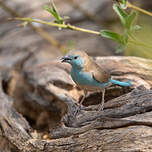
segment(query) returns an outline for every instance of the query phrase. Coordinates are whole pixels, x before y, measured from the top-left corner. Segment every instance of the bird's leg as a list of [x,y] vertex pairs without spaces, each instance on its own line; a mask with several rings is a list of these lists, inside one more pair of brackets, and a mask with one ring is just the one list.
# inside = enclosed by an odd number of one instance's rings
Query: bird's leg
[[80,106],[81,106],[83,102],[86,97],[88,92],[85,90],[84,89],[84,94],[80,102]]
[[105,89],[103,89],[102,92],[102,100],[100,105],[98,111],[100,111],[104,109],[104,99],[105,93]]
[[77,114],[81,109],[82,104],[84,100],[87,95],[88,92],[85,90],[84,89],[84,94],[79,104],[79,108],[77,110],[74,115],[76,116]]

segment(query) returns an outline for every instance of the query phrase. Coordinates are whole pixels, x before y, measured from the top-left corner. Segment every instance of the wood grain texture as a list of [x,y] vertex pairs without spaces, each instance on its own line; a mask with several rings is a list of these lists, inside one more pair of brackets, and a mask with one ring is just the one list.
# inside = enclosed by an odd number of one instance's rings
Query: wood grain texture
[[[129,79],[134,82],[132,87],[125,90],[119,87],[113,86],[107,90],[105,108],[102,112],[97,112],[98,105],[94,104],[90,104],[89,106],[83,106],[76,117],[74,115],[75,111],[79,110],[77,102],[74,98],[75,93],[81,97],[80,90],[76,88],[74,94],[72,85],[75,84],[70,80],[69,73],[69,67],[66,67],[55,61],[41,66],[25,69],[24,73],[26,77],[26,83],[34,88],[30,90],[24,90],[23,98],[25,103],[24,108],[28,105],[34,108],[28,108],[28,112],[22,111],[24,116],[30,117],[31,112],[35,109],[39,109],[39,113],[44,110],[46,112],[55,110],[60,115],[61,119],[57,119],[59,124],[58,126],[55,122],[55,127],[51,128],[49,135],[51,140],[46,140],[33,136],[33,130],[30,125],[25,118],[14,109],[14,102],[18,102],[21,98],[14,97],[14,101],[9,96],[9,91],[4,90],[4,82],[6,74],[1,71],[0,104],[0,136],[5,137],[6,141],[14,146],[15,146],[16,151],[31,152],[35,151],[39,152],[64,151],[62,152],[73,151],[98,151],[113,152],[140,151],[144,152],[151,151],[152,147],[152,139],[151,135],[152,131],[151,127],[152,125],[152,90],[150,90],[152,81],[151,80],[152,70],[151,65],[152,61],[144,59],[132,57],[98,57],[94,60],[101,66],[111,73],[114,77],[120,80],[125,80]],[[84,102],[95,100],[98,100],[98,93],[89,94]],[[11,85],[9,86],[12,94],[14,90],[18,88],[16,83],[16,87],[11,90]],[[62,79],[59,79],[58,75],[62,75]],[[35,119],[40,116],[36,114]],[[48,73],[52,75],[48,77]],[[52,76],[57,74],[57,77]],[[50,115],[50,121],[52,118]],[[45,121],[42,118],[41,121]]]

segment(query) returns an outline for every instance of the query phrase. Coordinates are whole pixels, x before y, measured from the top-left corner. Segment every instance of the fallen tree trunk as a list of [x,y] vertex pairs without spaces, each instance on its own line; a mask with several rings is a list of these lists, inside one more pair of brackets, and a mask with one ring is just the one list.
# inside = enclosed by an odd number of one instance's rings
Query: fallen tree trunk
[[[73,88],[73,83],[69,75],[69,67],[61,64],[55,61],[41,66],[24,69],[24,75],[19,74],[18,77],[14,77],[14,72],[8,70],[4,75],[1,71],[0,92],[0,138],[11,145],[15,151],[31,152],[38,151],[48,152],[51,151],[105,151],[109,152],[120,151],[150,151],[152,148],[151,125],[152,127],[152,90],[150,90],[152,79],[152,69],[151,67],[152,61],[134,57],[98,57],[94,60],[101,66],[111,73],[115,79],[124,80],[130,79],[133,84],[132,88],[124,88],[113,86],[107,89],[106,94],[105,110],[97,112],[98,102],[100,102],[100,93],[91,93],[86,97],[85,103],[80,110],[76,100],[81,97],[82,93],[78,88]],[[49,134],[49,139],[43,139],[33,133],[35,133],[34,129],[39,126],[40,122],[46,122],[46,112],[47,114],[47,120],[50,131]],[[24,88],[21,89],[22,83],[15,83],[15,87],[11,84],[20,80],[22,76]],[[78,114],[76,115],[73,114],[79,109]],[[35,120],[35,126],[31,120]],[[5,79],[8,74],[10,78]],[[21,113],[20,115],[17,111]]]

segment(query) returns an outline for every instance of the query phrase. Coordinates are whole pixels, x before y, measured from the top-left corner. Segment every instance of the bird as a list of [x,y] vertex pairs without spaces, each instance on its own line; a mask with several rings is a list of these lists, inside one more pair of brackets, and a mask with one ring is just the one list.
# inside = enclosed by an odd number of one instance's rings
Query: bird
[[102,92],[102,100],[99,106],[98,110],[100,111],[104,109],[104,101],[105,89],[113,84],[118,85],[125,87],[127,87],[131,86],[131,82],[130,81],[124,82],[112,79],[111,75],[96,63],[94,61],[85,51],[81,51],[77,50],[73,51],[73,50],[69,52],[68,53],[60,59],[62,60],[61,62],[67,63],[71,65],[71,70],[70,74],[73,80],[76,84],[77,86],[83,90],[84,90],[84,94],[80,102],[80,106],[81,106],[88,93],[88,91],[98,91]]

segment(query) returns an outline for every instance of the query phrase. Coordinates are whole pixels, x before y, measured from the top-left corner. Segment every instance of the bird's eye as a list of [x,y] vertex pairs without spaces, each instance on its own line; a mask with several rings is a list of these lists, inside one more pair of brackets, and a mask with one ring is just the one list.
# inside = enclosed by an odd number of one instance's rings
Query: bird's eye
[[78,57],[79,56],[75,56],[74,59],[77,59]]

